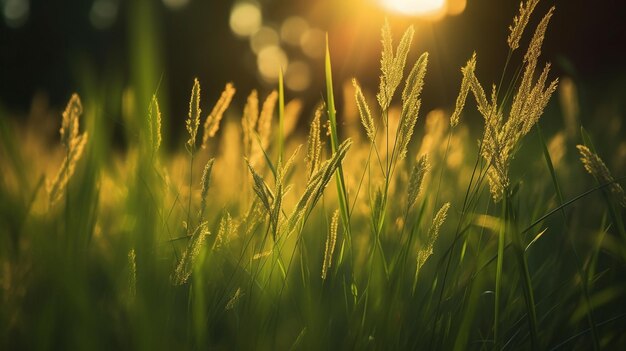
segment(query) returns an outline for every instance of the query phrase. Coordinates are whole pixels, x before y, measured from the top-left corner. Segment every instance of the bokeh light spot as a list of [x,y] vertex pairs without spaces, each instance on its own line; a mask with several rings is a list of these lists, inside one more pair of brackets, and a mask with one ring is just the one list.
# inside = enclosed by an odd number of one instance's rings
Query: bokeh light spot
[[286,19],[283,23],[281,27],[280,33],[282,40],[286,43],[295,46],[299,46],[302,35],[308,30],[309,26],[306,20],[297,16],[293,16]]
[[237,2],[231,11],[229,23],[231,30],[237,35],[241,37],[249,36],[257,32],[261,28],[262,22],[262,18],[261,9],[258,4],[251,2]]
[[287,69],[285,76],[285,83],[288,88],[294,91],[303,91],[307,89],[310,85],[311,81],[311,73],[309,65],[303,61],[295,61],[290,63]]
[[273,83],[277,81],[281,67],[283,70],[288,64],[288,58],[285,52],[279,46],[269,46],[262,49],[257,56],[257,64],[258,70],[264,80],[269,83]]
[[96,28],[102,30],[109,28],[114,24],[117,17],[118,8],[118,4],[113,0],[95,0],[91,8],[89,16],[91,24]]
[[322,30],[318,29],[310,29],[304,33],[301,38],[300,43],[303,52],[308,56],[312,58],[319,58],[324,55],[325,41],[325,34]]
[[163,0],[164,5],[170,9],[175,10],[180,9],[186,6],[189,2],[189,0]]
[[30,12],[30,5],[29,0],[4,0],[3,12],[7,26],[14,28],[20,27],[24,25],[28,19]]
[[259,54],[260,51],[266,47],[271,46],[278,46],[279,42],[279,37],[277,31],[270,27],[264,26],[255,33],[250,37],[250,45],[252,50],[255,54]]

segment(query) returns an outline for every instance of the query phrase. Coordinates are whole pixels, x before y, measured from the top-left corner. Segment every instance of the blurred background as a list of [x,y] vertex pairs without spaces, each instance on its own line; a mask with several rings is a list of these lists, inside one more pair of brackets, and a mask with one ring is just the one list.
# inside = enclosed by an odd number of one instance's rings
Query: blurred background
[[[329,36],[336,85],[356,76],[373,94],[377,89],[380,52],[380,29],[386,16],[391,22],[396,41],[408,25],[415,25],[416,33],[409,63],[425,50],[431,52],[422,108],[450,107],[454,103],[461,79],[460,68],[475,50],[478,54],[477,76],[485,85],[499,80],[508,50],[506,39],[510,25],[519,5],[518,0],[316,0],[210,0],[0,0],[0,107],[18,117],[28,115],[35,101],[57,110],[62,109],[73,91],[86,96],[99,93],[102,101],[133,87],[138,101],[146,101],[156,91],[171,125],[180,126],[187,113],[189,94],[194,76],[201,80],[205,111],[215,101],[226,83],[232,81],[238,90],[234,104],[240,107],[251,89],[258,88],[263,96],[276,86],[279,67],[284,69],[288,100],[297,96],[309,107],[319,101],[323,92],[323,58],[326,32]],[[571,76],[579,88],[583,105],[598,106],[610,101],[610,112],[624,116],[626,96],[626,46],[626,1],[543,0],[539,5],[515,59],[520,61],[533,28],[550,6],[557,6],[544,46],[543,59],[553,63],[554,76]],[[120,119],[121,104],[104,101],[102,115],[115,121]],[[582,118],[593,118],[593,112],[582,107]]]

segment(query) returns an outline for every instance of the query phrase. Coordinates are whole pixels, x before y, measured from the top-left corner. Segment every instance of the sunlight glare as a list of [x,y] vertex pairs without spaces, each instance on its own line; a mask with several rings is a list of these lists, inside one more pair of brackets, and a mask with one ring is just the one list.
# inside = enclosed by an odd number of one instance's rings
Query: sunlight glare
[[410,16],[431,15],[443,10],[446,4],[446,0],[379,0],[380,4],[388,10],[401,14]]

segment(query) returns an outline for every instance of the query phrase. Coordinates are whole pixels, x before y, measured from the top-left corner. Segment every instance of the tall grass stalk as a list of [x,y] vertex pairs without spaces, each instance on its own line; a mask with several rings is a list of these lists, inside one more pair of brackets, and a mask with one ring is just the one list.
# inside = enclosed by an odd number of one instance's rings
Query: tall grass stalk
[[502,288],[502,271],[504,259],[505,235],[507,231],[508,217],[509,210],[507,209],[508,199],[502,202],[501,216],[502,220],[498,234],[498,241],[497,260],[496,267],[495,286],[494,309],[494,324],[493,328],[494,338],[494,343],[495,347],[499,347],[500,343],[500,315]]
[[522,284],[526,306],[526,310],[531,338],[531,347],[536,349],[542,347],[539,339],[538,330],[538,324],[533,287],[526,254],[525,245],[517,227],[517,217],[518,219],[517,209],[511,205],[512,200],[508,200],[509,204],[506,208],[509,212],[507,217],[510,221],[510,228],[509,233],[511,234],[513,241],[513,246],[517,261],[519,270],[523,272],[522,280]]
[[284,150],[284,141],[285,135],[284,131],[285,105],[284,80],[282,66],[279,71],[279,80],[278,101],[279,121],[278,142],[278,163],[280,163],[283,158]]
[[[331,139],[331,145],[333,153],[337,152],[339,146],[339,142],[333,86],[332,70],[331,63],[328,35],[326,35],[325,66],[325,77],[327,97],[326,105],[330,123]],[[340,163],[335,174],[337,191],[340,211],[342,219],[341,221],[343,225],[350,249],[350,253],[351,266],[353,263],[353,251],[351,225],[349,207],[348,209],[349,200],[343,173],[343,168]]]

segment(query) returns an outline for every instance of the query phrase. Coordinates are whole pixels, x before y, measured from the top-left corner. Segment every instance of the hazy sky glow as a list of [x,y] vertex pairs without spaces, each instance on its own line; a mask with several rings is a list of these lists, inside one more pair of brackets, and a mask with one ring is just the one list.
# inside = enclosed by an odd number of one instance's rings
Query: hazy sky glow
[[416,16],[423,15],[429,15],[440,11],[446,6],[446,0],[379,0],[380,4],[387,9],[391,11],[406,15],[412,15]]

